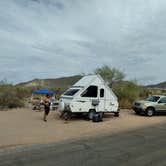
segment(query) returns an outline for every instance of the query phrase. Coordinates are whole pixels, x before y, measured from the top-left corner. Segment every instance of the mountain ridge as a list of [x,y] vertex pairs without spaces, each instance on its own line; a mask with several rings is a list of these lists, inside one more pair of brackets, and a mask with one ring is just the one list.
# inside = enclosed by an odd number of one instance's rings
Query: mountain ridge
[[83,76],[79,75],[74,75],[76,76],[62,77],[58,78],[38,79],[34,79],[29,81],[23,82],[16,84],[16,86],[27,87],[36,87],[49,88],[53,89],[60,88],[65,89],[69,87],[70,86],[71,86],[76,82]]
[[[35,87],[56,88],[63,88],[65,89],[69,87],[70,86],[71,86],[76,82],[83,76],[79,75],[76,75],[74,76],[62,77],[58,78],[54,78],[38,79],[34,79],[29,81],[23,82],[16,84],[16,86],[29,87]],[[146,85],[145,87],[151,88],[166,89],[166,81],[164,82],[163,82],[156,84]]]
[[152,88],[166,89],[166,81],[162,82],[157,84],[147,85],[147,87]]

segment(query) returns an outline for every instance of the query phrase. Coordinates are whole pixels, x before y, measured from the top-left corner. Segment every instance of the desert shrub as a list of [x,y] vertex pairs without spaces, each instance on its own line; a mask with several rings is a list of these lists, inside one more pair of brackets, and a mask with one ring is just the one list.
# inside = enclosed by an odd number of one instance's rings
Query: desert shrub
[[130,108],[132,107],[132,103],[137,99],[141,98],[141,97],[143,98],[147,95],[142,92],[144,92],[143,89],[134,82],[126,81],[124,83],[124,81],[118,84],[118,85],[114,87],[114,91],[117,96],[119,100],[120,106],[122,108]]
[[150,93],[147,89],[137,85],[137,81],[124,81],[125,75],[123,72],[118,69],[109,67],[110,66],[104,65],[103,67],[99,68],[96,69],[94,73],[98,74],[107,82],[109,86],[113,87],[113,89],[118,98],[119,102],[121,108],[131,108],[134,101],[139,98],[145,98]]
[[3,108],[12,108],[23,107],[24,105],[24,100],[27,94],[27,91],[23,89],[15,87],[11,85],[0,85],[0,106],[1,110]]
[[123,109],[130,109],[132,106],[132,102],[130,102],[127,98],[125,99],[126,98],[122,99],[119,101],[120,108]]
[[[30,101],[30,97],[32,93],[33,90],[45,88],[45,87],[38,86],[32,87],[26,87],[16,86],[8,84],[6,82],[4,83],[0,83],[0,109],[7,108],[13,108],[22,107],[26,106],[29,101]],[[64,89],[60,88],[56,89],[50,89],[55,91],[56,91],[56,97],[59,98],[60,96],[64,91]],[[49,89],[51,88],[47,88]]]

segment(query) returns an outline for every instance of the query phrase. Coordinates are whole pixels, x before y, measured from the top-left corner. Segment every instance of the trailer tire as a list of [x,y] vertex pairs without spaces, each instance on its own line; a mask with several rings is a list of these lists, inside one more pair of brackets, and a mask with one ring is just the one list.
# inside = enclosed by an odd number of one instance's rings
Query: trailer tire
[[115,112],[114,115],[115,117],[119,117],[119,112]]
[[88,115],[88,119],[91,120],[92,120],[94,115],[96,114],[96,110],[89,110]]

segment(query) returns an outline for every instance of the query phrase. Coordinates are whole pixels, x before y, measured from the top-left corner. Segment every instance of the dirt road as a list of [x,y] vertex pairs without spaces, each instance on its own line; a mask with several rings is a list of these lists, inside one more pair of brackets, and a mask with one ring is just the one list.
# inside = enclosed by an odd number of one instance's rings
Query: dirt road
[[91,165],[100,166],[138,166],[166,166],[166,160],[165,158],[166,154],[166,129],[165,127],[166,123],[162,124],[154,125],[147,127],[138,129],[125,132],[119,132],[118,134],[114,134],[105,136],[97,136],[92,138],[84,139],[76,141],[50,144],[44,145],[38,145],[26,147],[18,147],[14,149],[4,150],[0,150],[0,166],[27,166],[31,165],[32,166],[93,166]]
[[20,145],[42,144],[47,143],[56,142],[66,140],[78,139],[83,138],[87,138],[92,135],[98,135],[109,134],[111,135],[120,132],[138,128],[143,127],[160,124],[164,123],[166,119],[166,116],[156,116],[149,118],[148,117],[135,115],[131,110],[121,110],[120,117],[115,117],[112,115],[106,115],[103,122],[99,123],[93,123],[80,118],[78,119],[73,119],[66,124],[59,117],[58,112],[52,111],[48,118],[47,122],[42,121],[43,112],[35,112],[29,109],[17,109],[19,110],[4,111],[0,111],[0,148],[4,147]]

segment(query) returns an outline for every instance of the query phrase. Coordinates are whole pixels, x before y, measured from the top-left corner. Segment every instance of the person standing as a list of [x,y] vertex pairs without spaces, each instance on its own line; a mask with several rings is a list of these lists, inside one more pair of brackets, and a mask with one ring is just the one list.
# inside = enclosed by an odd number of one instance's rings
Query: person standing
[[47,117],[49,113],[50,109],[50,95],[47,94],[44,100],[43,99],[44,109],[44,115],[43,119],[46,123],[47,120]]

